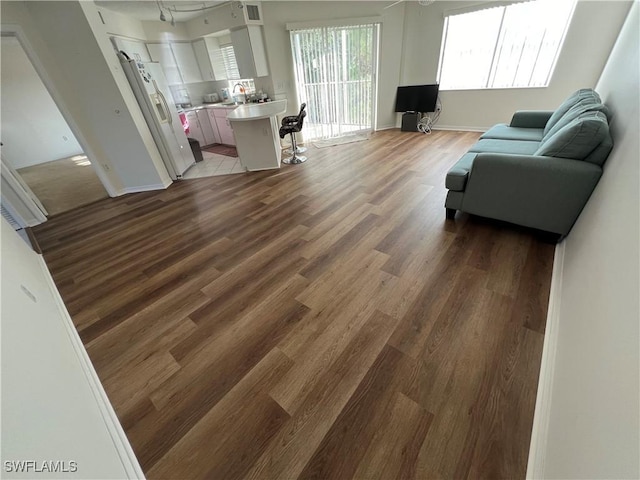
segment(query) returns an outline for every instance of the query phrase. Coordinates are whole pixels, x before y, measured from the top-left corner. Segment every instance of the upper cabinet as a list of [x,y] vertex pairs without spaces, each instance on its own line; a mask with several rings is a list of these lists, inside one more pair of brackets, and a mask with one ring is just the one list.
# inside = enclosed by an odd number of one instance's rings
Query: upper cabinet
[[198,63],[194,51],[192,44],[189,42],[184,43],[172,43],[171,46],[180,72],[182,77],[183,83],[194,83],[203,81]]
[[206,37],[193,42],[193,47],[203,81],[211,81],[226,80],[227,76],[224,64],[222,52],[217,38],[210,37]]
[[240,29],[231,31],[231,39],[239,72],[241,78],[255,78],[269,75],[268,65],[266,57],[266,53],[262,33],[262,27],[254,25],[249,25]]
[[195,55],[193,47],[191,43],[186,42],[184,43],[151,43],[147,45],[152,61],[160,62],[169,85],[203,82],[203,80],[198,62]]
[[170,85],[183,83],[181,75],[179,70],[170,44],[166,43],[149,43],[147,47],[151,57],[152,61],[160,63],[168,83]]

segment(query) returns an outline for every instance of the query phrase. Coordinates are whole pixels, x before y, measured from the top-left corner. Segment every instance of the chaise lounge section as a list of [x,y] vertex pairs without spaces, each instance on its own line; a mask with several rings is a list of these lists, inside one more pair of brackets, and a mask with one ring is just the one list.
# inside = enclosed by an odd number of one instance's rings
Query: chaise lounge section
[[582,89],[575,92],[555,111],[517,111],[509,124],[498,124],[482,135],[479,140],[447,173],[445,185],[448,190],[445,205],[448,219],[453,219],[457,210],[504,221],[556,234],[560,239],[568,234],[602,175],[602,167],[613,146],[609,128],[608,110],[594,89]]

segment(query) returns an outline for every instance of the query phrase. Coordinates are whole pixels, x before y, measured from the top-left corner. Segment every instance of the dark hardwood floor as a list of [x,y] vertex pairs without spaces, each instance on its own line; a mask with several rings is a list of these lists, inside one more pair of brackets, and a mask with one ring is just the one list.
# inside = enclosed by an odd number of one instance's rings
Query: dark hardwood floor
[[307,151],[308,163],[275,171],[181,181],[166,190],[108,199],[59,216],[34,230],[56,283],[141,464],[149,478],[349,479],[524,478],[525,474],[543,340],[554,247],[527,230],[460,214],[453,220],[444,220],[444,174],[479,136],[466,132],[406,133],[392,130],[375,133],[369,141]]

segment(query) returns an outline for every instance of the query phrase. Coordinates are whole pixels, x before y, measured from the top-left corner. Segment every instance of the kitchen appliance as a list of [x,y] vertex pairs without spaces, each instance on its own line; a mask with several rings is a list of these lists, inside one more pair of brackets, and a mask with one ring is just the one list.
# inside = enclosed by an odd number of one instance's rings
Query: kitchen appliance
[[203,97],[203,101],[207,103],[215,103],[220,101],[217,93],[212,93],[208,94],[205,94]]
[[171,178],[175,180],[180,179],[185,171],[194,164],[195,160],[176,109],[172,102],[167,101],[167,96],[171,98],[168,86],[159,63],[155,62],[142,62],[130,59],[125,52],[119,52],[119,57],[126,76],[130,84],[165,165]]

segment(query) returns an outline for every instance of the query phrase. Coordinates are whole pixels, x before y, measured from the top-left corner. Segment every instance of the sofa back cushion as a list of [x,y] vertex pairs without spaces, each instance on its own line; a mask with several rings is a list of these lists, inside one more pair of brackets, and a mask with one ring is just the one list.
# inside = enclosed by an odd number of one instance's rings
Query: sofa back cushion
[[544,132],[545,136],[570,109],[579,103],[591,103],[596,104],[602,102],[598,94],[595,90],[589,88],[587,89],[582,89],[578,90],[568,97],[555,111],[549,119],[545,127]]
[[583,113],[558,130],[543,142],[534,155],[548,156],[584,160],[601,165],[610,151],[601,150],[598,155],[591,156],[601,144],[607,144],[611,142],[607,118],[604,113],[596,111],[588,111]]
[[609,110],[605,105],[599,102],[594,103],[592,99],[583,99],[572,107],[558,120],[554,126],[547,130],[546,127],[541,142],[543,144],[556,133],[577,118],[588,112],[602,112],[608,120]]

